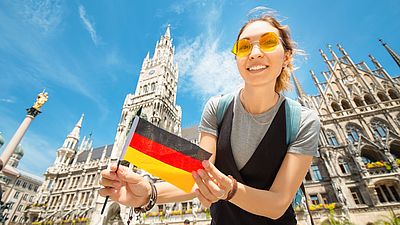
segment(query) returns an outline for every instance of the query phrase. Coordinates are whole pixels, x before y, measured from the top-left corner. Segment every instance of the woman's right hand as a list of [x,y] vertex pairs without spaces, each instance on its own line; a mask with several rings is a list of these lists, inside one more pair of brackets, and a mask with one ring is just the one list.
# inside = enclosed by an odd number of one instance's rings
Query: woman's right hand
[[129,168],[121,165],[116,173],[117,164],[113,164],[109,169],[106,169],[101,172],[101,177],[99,183],[105,187],[99,190],[99,194],[104,197],[109,196],[111,200],[127,206],[134,207],[139,207],[143,206],[148,203],[150,197],[151,191],[151,186],[149,182],[139,175],[135,173]]

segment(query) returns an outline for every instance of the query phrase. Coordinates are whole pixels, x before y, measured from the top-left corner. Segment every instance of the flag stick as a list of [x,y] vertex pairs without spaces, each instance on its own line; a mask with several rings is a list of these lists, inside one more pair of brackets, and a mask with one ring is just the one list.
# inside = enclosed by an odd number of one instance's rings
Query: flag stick
[[[101,211],[101,215],[103,215],[108,199],[109,201],[109,196],[106,196],[105,200],[103,204],[102,210]],[[117,167],[115,171],[116,174],[117,172],[118,171],[121,160],[121,156],[119,160],[118,158]],[[141,115],[142,107],[140,107],[136,113],[136,116],[140,116]]]
[[[104,211],[108,200],[109,200],[109,196],[106,196],[105,200],[103,204],[102,210],[101,211],[101,215],[102,215]],[[117,171],[118,171],[121,160],[118,160],[117,165],[117,169],[116,167],[115,173],[117,173]]]

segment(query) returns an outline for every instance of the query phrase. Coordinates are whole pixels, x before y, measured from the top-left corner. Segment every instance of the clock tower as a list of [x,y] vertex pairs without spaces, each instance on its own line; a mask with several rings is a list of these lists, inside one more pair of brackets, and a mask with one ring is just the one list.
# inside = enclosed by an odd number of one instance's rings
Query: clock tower
[[170,132],[180,135],[181,131],[181,118],[182,116],[181,107],[176,104],[177,87],[178,77],[178,66],[174,61],[174,53],[175,49],[172,43],[172,39],[170,33],[170,26],[168,25],[165,33],[156,44],[154,54],[151,58],[148,52],[143,62],[135,92],[134,94],[128,94],[125,99],[122,109],[121,117],[118,126],[113,148],[113,159],[119,158],[121,152],[132,121],[138,109],[142,107],[141,116],[150,122],[159,127]]

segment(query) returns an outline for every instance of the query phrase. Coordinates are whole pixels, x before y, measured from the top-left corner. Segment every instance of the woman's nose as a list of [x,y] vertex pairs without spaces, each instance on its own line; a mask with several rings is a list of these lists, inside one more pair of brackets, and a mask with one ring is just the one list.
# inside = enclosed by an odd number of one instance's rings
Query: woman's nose
[[249,57],[251,58],[249,59],[254,59],[263,57],[263,53],[258,45],[253,45],[253,47],[251,51]]

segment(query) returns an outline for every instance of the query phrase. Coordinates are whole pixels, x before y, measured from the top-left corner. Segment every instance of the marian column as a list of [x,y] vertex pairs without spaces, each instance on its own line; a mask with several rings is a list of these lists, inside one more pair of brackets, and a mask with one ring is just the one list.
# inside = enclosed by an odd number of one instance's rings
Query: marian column
[[48,98],[48,93],[43,91],[42,93],[38,94],[36,101],[32,107],[28,109],[27,110],[27,114],[24,120],[19,127],[1,155],[0,158],[0,172],[3,168],[7,163],[14,151],[17,146],[21,140],[33,119],[39,114],[41,113],[40,109],[47,100]]

